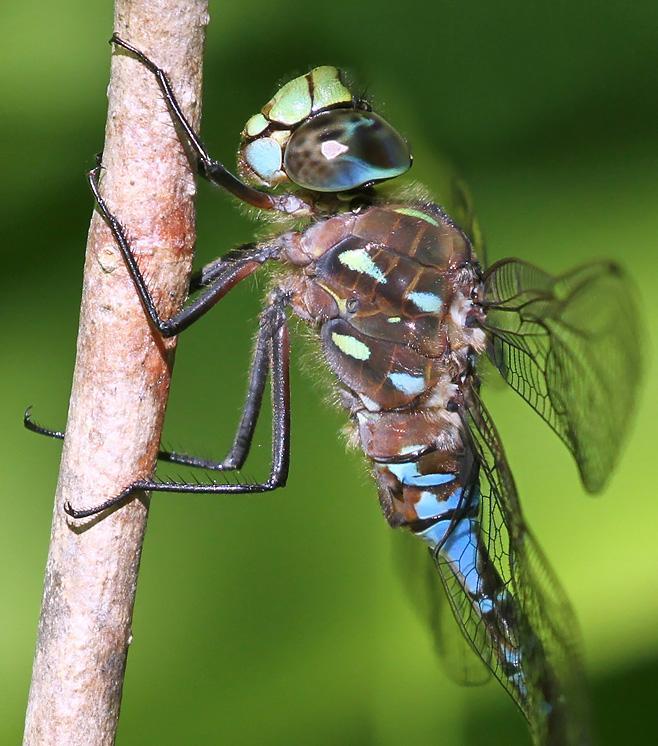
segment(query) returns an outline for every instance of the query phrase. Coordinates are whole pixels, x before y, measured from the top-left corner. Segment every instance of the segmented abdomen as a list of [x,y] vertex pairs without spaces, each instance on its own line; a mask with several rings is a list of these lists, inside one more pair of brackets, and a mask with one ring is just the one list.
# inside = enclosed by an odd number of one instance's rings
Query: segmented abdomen
[[[526,701],[528,690],[522,658],[524,646],[530,637],[522,642],[517,638],[521,616],[516,600],[503,580],[489,554],[485,530],[481,524],[481,495],[477,471],[468,478],[458,472],[448,473],[444,471],[428,473],[421,463],[433,454],[393,464],[375,463],[375,472],[380,485],[380,495],[386,495],[395,510],[394,516],[429,546],[457,621],[464,626],[466,635],[475,642],[479,654],[489,653],[485,663],[507,680],[521,702]],[[539,642],[533,637],[533,645]]]
[[481,312],[471,304],[472,291],[479,285],[479,269],[466,237],[438,210],[426,207],[372,207],[359,214],[337,215],[305,232],[289,259],[307,268],[292,304],[302,317],[319,322],[323,351],[344,392],[343,401],[350,410],[360,446],[371,461],[384,513],[392,527],[405,527],[429,545],[457,620],[480,653],[492,655],[486,663],[506,679],[522,701],[526,692],[519,642],[510,630],[518,629],[519,607],[488,553],[486,529],[482,525],[478,463],[471,449],[460,414],[464,406],[464,387],[472,386],[472,357],[483,351],[484,335],[468,318]]

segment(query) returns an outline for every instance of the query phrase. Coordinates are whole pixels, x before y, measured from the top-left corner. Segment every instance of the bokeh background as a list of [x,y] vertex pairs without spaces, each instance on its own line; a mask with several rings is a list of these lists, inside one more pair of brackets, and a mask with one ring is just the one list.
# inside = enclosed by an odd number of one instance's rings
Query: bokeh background
[[[327,379],[304,373],[305,345],[295,343],[293,373],[293,457],[289,487],[273,495],[238,499],[155,496],[145,545],[118,739],[119,744],[225,743],[235,745],[529,744],[524,723],[498,685],[462,689],[450,683],[434,655],[431,636],[407,599],[385,521],[363,464],[336,436],[344,417],[322,402]],[[514,254],[555,272],[604,255],[622,261],[636,279],[648,334],[657,326],[655,287],[658,265],[658,6],[654,0],[587,2],[365,0],[318,2],[252,0],[248,3],[212,3],[205,70],[204,137],[215,156],[231,164],[241,125],[272,95],[277,83],[316,64],[340,64],[352,70],[385,114],[412,142],[416,156],[411,177],[439,189],[442,153],[456,163],[471,187],[492,259]],[[33,652],[60,446],[23,432],[21,410],[30,402],[44,423],[64,424],[73,365],[84,245],[92,204],[83,178],[102,142],[113,13],[110,1],[64,0],[55,4],[26,0],[0,4],[2,114],[0,118],[2,262],[0,276],[0,452],[2,456],[0,543],[0,743],[20,740]],[[565,448],[513,392],[494,387],[488,399],[501,431],[528,516],[574,604],[582,628],[598,744],[658,743],[655,694],[658,677],[658,502],[656,498],[656,380],[651,339],[647,339],[647,381],[625,456],[602,498],[587,497]],[[238,415],[262,286],[241,287],[181,340],[166,430],[166,443],[218,457],[229,444]],[[198,258],[206,260],[251,237],[255,228],[228,198],[200,185]],[[270,445],[265,417],[247,475],[263,474]]]

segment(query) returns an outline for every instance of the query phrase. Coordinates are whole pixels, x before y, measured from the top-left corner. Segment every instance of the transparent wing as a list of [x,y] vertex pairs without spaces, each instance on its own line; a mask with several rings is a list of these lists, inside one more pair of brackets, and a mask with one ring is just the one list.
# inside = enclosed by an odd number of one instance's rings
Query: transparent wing
[[482,266],[487,266],[485,245],[478,220],[476,216],[471,195],[464,181],[453,176],[450,187],[450,200],[449,205],[443,205],[455,222],[467,235]]
[[469,407],[467,418],[472,444],[479,467],[479,497],[454,527],[448,538],[433,555],[452,609],[465,638],[520,708],[529,722],[535,744],[543,746],[583,746],[589,743],[587,711],[579,652],[577,625],[571,608],[544,556],[523,520],[514,483],[498,436],[487,412],[474,395],[475,403]]
[[510,386],[520,394],[560,436],[575,457],[585,488],[592,492],[601,490],[615,464],[629,424],[641,375],[641,330],[633,285],[618,266],[609,262],[588,264],[559,277],[554,277],[521,260],[507,259],[493,265],[485,275],[485,327],[489,336],[489,355]]
[[448,676],[458,684],[468,686],[484,684],[491,678],[490,673],[464,636],[456,622],[450,605],[444,594],[437,593],[436,572],[432,562],[428,560],[427,548],[419,542],[410,532],[391,532],[394,562],[404,589],[420,619],[430,630],[435,649]]

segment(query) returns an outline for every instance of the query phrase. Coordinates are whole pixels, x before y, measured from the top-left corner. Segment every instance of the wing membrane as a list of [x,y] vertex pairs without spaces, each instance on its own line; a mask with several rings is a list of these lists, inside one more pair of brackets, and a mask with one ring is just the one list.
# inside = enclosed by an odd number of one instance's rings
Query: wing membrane
[[577,626],[570,606],[541,551],[523,520],[514,483],[501,445],[490,417],[476,397],[468,411],[468,422],[472,443],[479,465],[479,500],[469,514],[458,522],[448,540],[433,554],[453,612],[465,638],[520,708],[528,720],[535,743],[542,746],[584,746],[589,740],[582,670],[580,666]]
[[458,684],[470,686],[484,684],[490,679],[490,673],[464,636],[457,625],[451,608],[444,594],[437,593],[436,571],[432,563],[428,561],[426,547],[419,542],[417,538],[406,532],[393,532],[391,536],[393,541],[394,563],[399,572],[404,589],[423,623],[427,625],[431,633],[435,649],[448,676]]
[[490,338],[489,355],[510,386],[520,394],[560,436],[575,457],[585,487],[593,493],[602,489],[617,459],[632,413],[641,372],[641,333],[633,286],[618,266],[609,262],[589,264],[556,278],[525,262],[509,259],[494,264],[485,275],[485,326]]
[[445,206],[449,214],[460,228],[466,233],[482,266],[487,266],[486,250],[481,230],[475,212],[471,195],[464,181],[454,176],[451,183],[451,197],[450,204]]

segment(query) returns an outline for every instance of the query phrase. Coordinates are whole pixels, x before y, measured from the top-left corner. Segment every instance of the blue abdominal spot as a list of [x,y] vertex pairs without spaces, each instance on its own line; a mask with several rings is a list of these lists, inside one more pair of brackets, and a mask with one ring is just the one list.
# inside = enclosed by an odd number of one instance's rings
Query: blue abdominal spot
[[466,518],[459,522],[443,547],[442,554],[451,564],[458,575],[462,576],[470,593],[476,593],[479,587],[477,570],[478,538],[479,525],[474,519]]
[[475,595],[480,592],[479,574],[477,568],[479,523],[473,518],[463,518],[456,525],[447,539],[445,539],[446,533],[450,525],[449,519],[439,521],[423,531],[416,534],[433,548],[445,541],[440,551],[441,560],[448,563],[464,588],[470,593]]
[[439,500],[433,492],[429,491],[422,491],[419,501],[414,504],[416,513],[419,519],[427,519],[440,516],[450,510],[457,508],[463,491],[461,487],[457,487],[447,500]]
[[487,614],[494,610],[494,606],[493,601],[488,597],[485,596],[479,600],[479,604],[480,610],[483,614]]
[[433,549],[443,541],[447,530],[449,526],[449,521],[442,520],[435,523],[423,531],[417,533],[416,535],[429,544],[430,548]]
[[439,486],[450,482],[455,479],[455,475],[450,473],[420,474],[418,470],[418,464],[415,462],[405,462],[396,464],[388,464],[388,470],[397,477],[402,485],[421,487],[426,487]]

